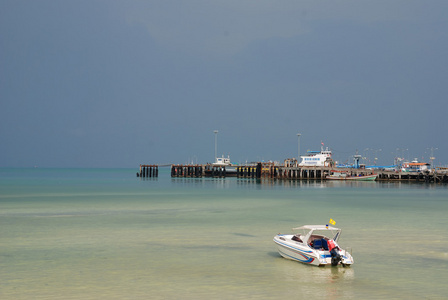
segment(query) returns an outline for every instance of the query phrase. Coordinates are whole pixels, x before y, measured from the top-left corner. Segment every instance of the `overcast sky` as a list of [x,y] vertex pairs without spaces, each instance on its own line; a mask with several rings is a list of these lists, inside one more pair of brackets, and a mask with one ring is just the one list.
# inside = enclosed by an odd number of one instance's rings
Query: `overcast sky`
[[212,1],[112,1],[42,1],[0,0],[0,167],[138,167],[140,163],[151,164],[210,162],[214,159],[214,130],[218,130],[218,154],[230,155],[233,162],[279,160],[297,156],[299,131],[301,152],[320,149],[321,142],[332,149],[337,160],[350,162],[357,150],[371,161],[377,156],[378,164],[391,165],[395,156],[428,161],[432,148],[437,164],[448,165],[448,1],[377,1],[299,1],[246,1],[242,0]]

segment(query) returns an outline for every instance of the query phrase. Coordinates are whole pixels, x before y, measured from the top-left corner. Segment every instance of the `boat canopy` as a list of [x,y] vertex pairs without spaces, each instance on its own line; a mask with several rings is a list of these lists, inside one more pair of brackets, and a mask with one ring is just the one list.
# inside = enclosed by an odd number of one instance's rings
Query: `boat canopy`
[[293,230],[332,230],[330,231],[338,230],[342,230],[340,229],[335,227],[323,225],[304,225],[304,226],[293,228]]
[[315,231],[319,232],[326,231],[332,232],[331,233],[331,235],[335,234],[334,237],[330,237],[330,239],[332,239],[337,242],[341,234],[342,230],[338,228],[330,226],[322,225],[304,225],[306,226],[296,227],[298,228],[293,228],[293,230],[303,230],[304,235],[302,237],[303,242],[306,244]]

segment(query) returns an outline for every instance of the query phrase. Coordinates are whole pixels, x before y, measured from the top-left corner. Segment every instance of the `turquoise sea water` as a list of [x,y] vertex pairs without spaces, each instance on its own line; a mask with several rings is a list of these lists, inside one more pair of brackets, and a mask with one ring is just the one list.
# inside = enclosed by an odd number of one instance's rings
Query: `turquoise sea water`
[[[134,169],[0,169],[0,299],[322,299],[446,299],[448,292],[448,187],[444,185],[366,182],[362,183],[280,181],[236,179],[198,179],[170,178],[168,170],[161,170],[159,178],[146,179],[136,178]],[[350,268],[318,268],[287,260],[279,256],[272,240],[276,233],[290,233],[292,227],[308,224],[325,224],[332,217],[336,222],[343,230],[339,245],[352,248],[355,264]]]

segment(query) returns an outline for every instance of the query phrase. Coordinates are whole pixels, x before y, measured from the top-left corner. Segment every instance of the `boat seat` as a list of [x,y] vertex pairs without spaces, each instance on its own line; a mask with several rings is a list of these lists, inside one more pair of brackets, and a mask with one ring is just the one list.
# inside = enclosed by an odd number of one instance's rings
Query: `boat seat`
[[320,239],[316,239],[312,242],[314,242],[314,249],[318,249],[322,248],[322,240]]
[[323,239],[321,240],[322,242],[322,246],[324,249],[325,250],[329,251],[327,250],[329,250],[327,240]]

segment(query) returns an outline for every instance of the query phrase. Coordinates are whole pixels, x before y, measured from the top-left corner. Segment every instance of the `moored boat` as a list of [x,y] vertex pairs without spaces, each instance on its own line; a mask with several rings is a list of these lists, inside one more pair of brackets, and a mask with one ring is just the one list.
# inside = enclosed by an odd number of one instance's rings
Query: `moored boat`
[[348,266],[354,263],[353,258],[349,252],[339,247],[337,243],[341,235],[342,230],[338,228],[326,225],[306,225],[298,228],[292,228],[297,234],[279,234],[274,237],[274,241],[281,256],[287,259],[301,262],[307,264],[318,266],[323,266],[330,265],[335,266],[339,265]]
[[236,176],[237,172],[236,167],[238,166],[236,165],[231,163],[230,157],[228,156],[227,158],[223,156],[221,157],[217,157],[215,158],[215,162],[211,165],[214,167],[225,169],[227,176]]
[[375,181],[377,177],[377,174],[361,175],[351,175],[349,174],[345,171],[340,171],[332,170],[329,175],[325,176],[327,180],[341,180],[360,181]]
[[307,155],[301,156],[301,161],[298,166],[312,167],[310,166],[315,167],[330,166],[332,163],[332,157],[331,159],[332,154],[331,150],[328,149],[328,147],[324,150],[322,145],[321,150],[322,151],[307,151]]

